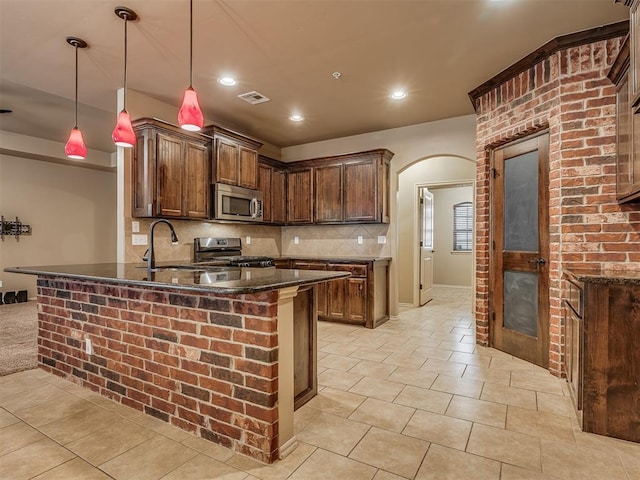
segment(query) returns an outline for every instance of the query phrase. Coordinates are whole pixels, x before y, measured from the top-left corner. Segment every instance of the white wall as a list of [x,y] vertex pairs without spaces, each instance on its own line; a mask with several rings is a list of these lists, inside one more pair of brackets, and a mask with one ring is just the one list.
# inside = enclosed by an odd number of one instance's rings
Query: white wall
[[[2,292],[28,289],[30,298],[36,295],[36,280],[34,276],[2,272],[5,267],[62,264],[112,262],[116,257],[116,176],[114,171],[97,170],[2,154],[0,158],[0,214],[11,218],[18,216],[23,223],[31,225],[33,234],[20,237],[18,241],[13,237],[6,237],[0,244],[0,278],[3,282]],[[64,151],[64,144],[59,144],[60,152]]]
[[438,156],[421,160],[411,165],[399,173],[398,184],[397,208],[398,246],[396,260],[398,271],[402,273],[398,276],[399,302],[415,306],[418,305],[418,292],[417,287],[419,275],[417,242],[419,242],[417,200],[417,186],[428,185],[432,186],[440,184],[470,183],[475,180],[475,161],[470,159],[457,157]]
[[436,285],[471,287],[473,270],[473,257],[471,252],[453,252],[453,206],[463,202],[473,202],[473,186],[454,186],[452,187],[430,188],[434,196],[434,251],[433,260],[434,276],[433,280]]
[[[282,149],[282,159],[287,162],[292,161],[386,147],[395,154],[391,161],[391,208],[392,218],[387,230],[388,250],[392,258],[390,303],[392,316],[398,314],[398,301],[399,279],[407,276],[408,272],[403,269],[398,260],[399,245],[397,240],[401,237],[398,227],[399,219],[406,215],[406,211],[398,209],[398,174],[413,163],[426,158],[447,156],[460,157],[474,161],[476,156],[475,145],[475,114],[449,119],[331,140],[289,147]],[[367,235],[366,225],[354,228],[353,235]],[[449,167],[445,165],[445,170]]]

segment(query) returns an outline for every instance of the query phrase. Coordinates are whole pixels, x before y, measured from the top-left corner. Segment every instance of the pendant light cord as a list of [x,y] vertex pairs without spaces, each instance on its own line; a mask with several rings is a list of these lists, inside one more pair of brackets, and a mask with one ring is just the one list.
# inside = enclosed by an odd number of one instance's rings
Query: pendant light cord
[[73,46],[75,46],[75,113],[74,128],[78,129],[77,128],[78,110],[78,45],[77,43]]
[[192,88],[193,80],[193,0],[190,0],[190,57],[189,61],[190,65],[190,88]]
[[128,52],[127,43],[128,45],[127,38],[127,28],[128,18],[126,15],[124,18],[124,81],[123,110],[127,111],[126,110],[127,88],[127,50]]

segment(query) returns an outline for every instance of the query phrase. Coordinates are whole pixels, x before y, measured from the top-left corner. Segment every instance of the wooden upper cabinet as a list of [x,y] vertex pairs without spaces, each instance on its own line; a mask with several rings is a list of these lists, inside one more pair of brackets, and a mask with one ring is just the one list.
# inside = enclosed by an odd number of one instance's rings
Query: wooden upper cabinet
[[380,151],[379,153],[368,155],[364,158],[344,164],[344,222],[389,223],[390,151]]
[[[331,223],[335,224],[354,223],[389,223],[390,160],[394,153],[384,149],[327,157],[295,162],[289,173],[289,209],[299,207],[300,198],[307,199],[308,188],[293,184],[292,173],[301,171],[305,167],[313,171],[312,202],[313,220],[304,220],[294,213],[289,212],[289,223],[295,217],[294,223]],[[299,192],[304,190],[304,196]],[[311,216],[305,213],[305,218]]]
[[158,191],[157,198],[159,215],[163,216],[178,217],[183,215],[182,203],[183,181],[183,166],[184,154],[183,141],[181,138],[172,136],[165,134],[157,133],[157,161]]
[[210,182],[209,178],[210,152],[208,145],[200,142],[188,141],[185,144],[185,157],[184,186],[183,191],[184,203],[183,210],[187,217],[192,218],[200,218],[204,219],[208,218],[210,213],[209,204],[209,189]]
[[314,196],[315,223],[335,222],[342,222],[344,218],[343,209],[343,164],[320,166],[314,168],[315,185]]
[[213,137],[215,146],[212,158],[212,169],[214,181],[220,183],[252,189],[258,189],[258,150],[262,144],[255,140],[240,134],[214,125],[210,125],[204,128],[203,132]]
[[271,179],[272,196],[271,200],[272,216],[272,223],[285,224],[287,220],[287,171],[283,169],[278,169],[274,168]]
[[210,138],[196,133],[186,132],[172,125],[150,119],[141,119],[134,122],[137,139],[132,158],[132,217],[165,217],[206,219],[209,215],[210,196],[209,187],[211,180],[209,167],[210,163]]
[[287,209],[286,186],[287,177],[286,170],[282,167],[274,165],[280,165],[280,162],[261,156],[260,155],[258,165],[258,183],[257,188],[263,193],[263,222],[283,225],[287,222],[286,213]]
[[[634,76],[640,75],[638,69],[633,60],[633,46],[640,34],[640,28],[634,26],[634,12],[632,6],[632,28],[608,74],[609,79],[616,85],[616,140],[617,146],[616,169],[616,191],[618,202],[640,201],[640,95],[634,93]],[[636,24],[640,13],[637,9],[640,0],[633,2],[636,6],[635,17]],[[640,52],[635,52],[636,64]]]
[[376,201],[377,195],[376,168],[375,161],[372,159],[345,164],[345,221],[374,221],[378,218],[377,203]]
[[239,146],[239,162],[238,185],[242,187],[253,189],[257,189],[258,177],[258,155],[256,150],[247,148],[243,146]]
[[269,166],[270,165],[259,164],[258,169],[258,189],[263,193],[263,221],[268,223],[272,221],[272,187],[271,189],[273,167]]
[[224,138],[215,137],[215,156],[216,169],[215,182],[222,183],[233,185],[238,185],[239,173],[239,145]]
[[313,167],[307,167],[305,168],[298,168],[289,170],[288,174],[287,211],[287,222],[291,224],[307,224],[313,222],[313,188],[312,177]]

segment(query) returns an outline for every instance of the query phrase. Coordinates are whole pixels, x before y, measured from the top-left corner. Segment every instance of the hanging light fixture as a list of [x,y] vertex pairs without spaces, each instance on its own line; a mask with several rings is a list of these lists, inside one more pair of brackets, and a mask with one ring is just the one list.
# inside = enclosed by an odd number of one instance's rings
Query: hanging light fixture
[[88,46],[86,42],[79,38],[75,37],[67,37],[66,42],[75,48],[75,117],[74,126],[71,132],[68,140],[65,146],[65,153],[69,158],[76,159],[83,159],[86,157],[87,151],[81,131],[78,128],[78,56],[78,48],[85,48]]
[[112,134],[112,139],[117,146],[128,148],[132,147],[135,143],[136,139],[131,122],[130,116],[126,109],[127,83],[127,21],[135,21],[138,17],[134,11],[125,7],[116,7],[115,14],[120,18],[124,20],[124,84],[123,107],[118,116],[116,125]]
[[178,114],[178,122],[181,128],[191,131],[197,131],[201,130],[204,124],[204,118],[198,102],[197,94],[192,85],[193,83],[193,0],[190,0],[190,57],[189,61],[190,65],[190,82],[189,86],[185,91],[182,104]]

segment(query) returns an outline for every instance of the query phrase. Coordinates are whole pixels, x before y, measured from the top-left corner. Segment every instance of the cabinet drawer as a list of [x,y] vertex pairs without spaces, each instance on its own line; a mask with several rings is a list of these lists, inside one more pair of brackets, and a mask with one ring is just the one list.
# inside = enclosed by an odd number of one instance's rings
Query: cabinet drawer
[[566,296],[565,300],[578,316],[582,319],[583,317],[583,289],[578,285],[570,281],[566,281]]
[[327,269],[331,271],[346,271],[351,273],[353,277],[367,277],[367,269],[366,265],[342,264],[329,264]]
[[327,270],[327,266],[325,263],[315,262],[309,261],[311,262],[303,261],[293,261],[293,269],[310,270]]

